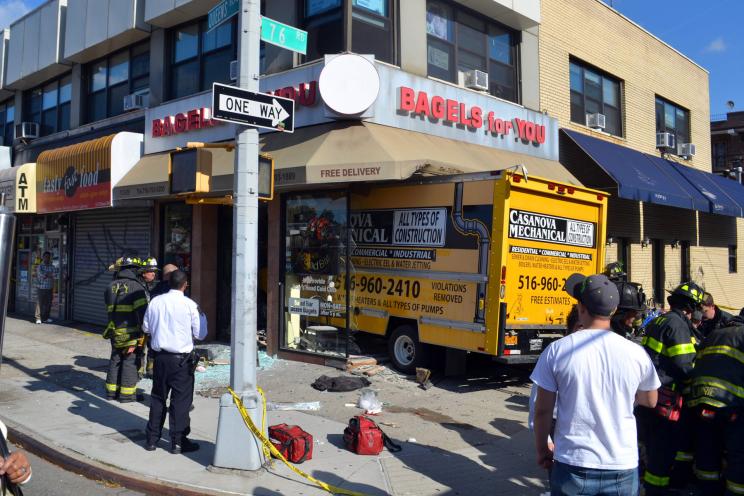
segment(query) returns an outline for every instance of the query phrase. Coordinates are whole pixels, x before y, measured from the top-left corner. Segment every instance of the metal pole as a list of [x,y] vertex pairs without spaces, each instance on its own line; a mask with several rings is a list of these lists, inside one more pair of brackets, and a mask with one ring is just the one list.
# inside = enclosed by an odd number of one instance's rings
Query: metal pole
[[[239,127],[236,137],[237,147],[235,161],[234,184],[233,249],[231,344],[231,366],[230,385],[241,398],[255,424],[261,426],[262,409],[259,404],[256,381],[257,275],[258,219],[258,133],[255,128]],[[253,471],[261,468],[264,462],[261,444],[246,427],[230,394],[224,394],[221,399],[214,461],[212,465],[222,468]],[[242,0],[239,21],[239,38],[238,58],[240,87],[255,92],[259,90],[260,57],[260,0]]]
[[5,328],[5,321],[9,291],[14,243],[15,225],[15,216],[5,206],[5,193],[1,193],[0,196],[0,364],[2,364],[2,348],[4,340]]

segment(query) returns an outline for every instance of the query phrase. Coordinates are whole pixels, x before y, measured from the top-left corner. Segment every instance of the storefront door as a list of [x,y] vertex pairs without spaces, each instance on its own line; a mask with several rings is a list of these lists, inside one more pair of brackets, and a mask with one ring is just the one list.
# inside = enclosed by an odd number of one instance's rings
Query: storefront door
[[348,355],[348,325],[347,312],[348,304],[346,288],[348,233],[348,196],[345,191],[310,194],[292,194],[284,196],[285,244],[283,323],[284,330],[282,344],[285,349],[342,357]]

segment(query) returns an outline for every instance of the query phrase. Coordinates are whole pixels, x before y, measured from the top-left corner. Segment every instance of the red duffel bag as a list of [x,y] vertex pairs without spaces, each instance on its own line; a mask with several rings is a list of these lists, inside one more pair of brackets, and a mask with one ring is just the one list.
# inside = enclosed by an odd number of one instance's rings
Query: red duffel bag
[[391,452],[396,452],[402,449],[399,445],[395,444],[377,425],[374,421],[364,416],[359,415],[350,419],[348,427],[345,428],[343,436],[344,442],[347,448],[353,452],[362,455],[378,455],[386,445]]
[[312,459],[313,443],[313,436],[298,426],[294,425],[278,424],[279,425],[270,426],[268,430],[270,439],[278,451],[289,461],[296,464]]

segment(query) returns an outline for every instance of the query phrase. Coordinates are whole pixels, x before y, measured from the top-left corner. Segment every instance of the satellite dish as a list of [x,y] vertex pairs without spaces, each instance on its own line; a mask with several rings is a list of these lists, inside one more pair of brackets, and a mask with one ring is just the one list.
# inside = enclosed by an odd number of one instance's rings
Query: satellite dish
[[735,106],[735,102],[733,100],[729,100],[728,102],[727,100],[727,105],[729,109],[733,110]]

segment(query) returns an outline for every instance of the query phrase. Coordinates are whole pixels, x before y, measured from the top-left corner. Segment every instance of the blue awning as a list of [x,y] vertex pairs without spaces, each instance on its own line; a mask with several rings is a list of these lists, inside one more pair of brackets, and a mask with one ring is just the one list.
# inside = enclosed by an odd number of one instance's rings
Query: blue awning
[[[724,188],[728,189],[724,184],[723,187],[717,179],[726,180],[713,174],[704,172],[669,160],[663,160],[674,170],[686,179],[703,195],[708,199],[710,206],[704,210],[712,213],[731,216],[742,216],[743,211],[741,205],[734,200]],[[742,186],[732,181],[734,187],[741,189]]]
[[[694,196],[680,184],[685,182],[671,167],[665,166],[653,160],[647,155],[632,149],[566,129],[561,130],[601,168],[608,174],[617,185],[617,195],[622,198],[690,209],[708,209],[708,204],[702,200],[699,194]],[[590,187],[597,186],[588,184],[580,177],[583,184]]]
[[711,178],[742,210],[742,216],[744,216],[744,187],[738,181],[722,177],[716,174],[711,174]]
[[679,186],[691,197],[695,210],[730,215],[738,215],[738,206],[731,203],[722,191],[710,182],[705,173],[660,157],[644,154],[648,159],[656,164],[660,168],[675,177]]

